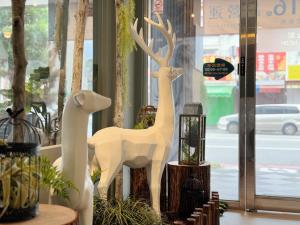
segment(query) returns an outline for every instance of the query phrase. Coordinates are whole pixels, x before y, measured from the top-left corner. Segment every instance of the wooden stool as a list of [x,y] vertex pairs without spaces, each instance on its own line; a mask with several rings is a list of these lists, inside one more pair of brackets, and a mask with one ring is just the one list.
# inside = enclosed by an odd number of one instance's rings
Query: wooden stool
[[72,209],[65,207],[57,205],[44,204],[40,204],[39,207],[38,215],[34,218],[29,220],[19,222],[11,223],[1,223],[1,225],[6,225],[4,224],[11,225],[79,225],[79,220],[77,212],[76,212]]

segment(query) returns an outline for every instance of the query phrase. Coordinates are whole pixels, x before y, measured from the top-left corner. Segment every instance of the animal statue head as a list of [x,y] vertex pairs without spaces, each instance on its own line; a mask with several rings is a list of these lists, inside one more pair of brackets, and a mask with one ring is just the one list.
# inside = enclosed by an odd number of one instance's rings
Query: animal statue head
[[76,92],[73,96],[73,100],[76,106],[81,108],[88,113],[92,113],[108,108],[111,104],[111,99],[103,96],[92,91],[88,90],[83,90]]
[[150,19],[146,17],[143,18],[147,23],[153,26],[162,33],[166,40],[168,46],[166,54],[162,56],[162,49],[160,48],[158,52],[154,53],[153,48],[153,39],[151,39],[149,46],[145,43],[143,35],[143,29],[141,28],[138,34],[137,30],[138,18],[135,22],[131,27],[131,33],[133,37],[140,47],[160,66],[159,71],[152,73],[152,76],[158,78],[167,76],[170,80],[174,80],[183,73],[183,68],[174,68],[169,66],[170,59],[171,59],[176,41],[176,36],[174,32],[171,24],[169,20],[167,20],[167,28],[158,13],[156,13],[157,18],[159,23],[157,23]]

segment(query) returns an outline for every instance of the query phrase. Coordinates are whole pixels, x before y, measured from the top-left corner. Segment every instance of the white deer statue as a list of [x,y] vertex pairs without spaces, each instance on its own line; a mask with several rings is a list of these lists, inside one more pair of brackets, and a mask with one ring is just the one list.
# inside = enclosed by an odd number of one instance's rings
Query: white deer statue
[[71,180],[78,190],[70,190],[69,197],[70,201],[65,201],[57,199],[58,203],[69,206],[79,212],[80,225],[92,225],[93,217],[93,192],[94,188],[88,168],[88,157],[87,134],[88,120],[89,114],[108,108],[111,103],[111,99],[107,98],[92,91],[80,91],[69,97],[65,105],[62,117],[62,130],[61,147],[62,157],[55,161],[54,164],[60,170],[67,179]]
[[176,37],[168,20],[168,30],[165,26],[160,16],[157,13],[158,23],[144,17],[146,22],[150,24],[160,31],[167,40],[168,48],[166,55],[161,56],[161,51],[154,53],[152,49],[153,40],[148,46],[144,42],[142,29],[137,34],[137,27],[138,19],[131,27],[131,32],[134,38],[141,48],[157,62],[160,66],[159,71],[152,75],[158,78],[159,92],[159,99],[155,122],[154,126],[144,130],[124,129],[116,127],[111,127],[103,129],[94,134],[88,141],[89,147],[95,148],[95,157],[102,170],[101,178],[98,186],[98,190],[101,196],[106,199],[108,188],[111,183],[124,164],[132,168],[139,168],[146,167],[148,184],[150,189],[152,201],[152,206],[155,211],[160,214],[160,187],[162,174],[168,157],[173,136],[174,128],[174,110],[172,88],[172,81],[182,73],[182,69],[178,68],[173,68],[169,66],[169,62],[172,56]]

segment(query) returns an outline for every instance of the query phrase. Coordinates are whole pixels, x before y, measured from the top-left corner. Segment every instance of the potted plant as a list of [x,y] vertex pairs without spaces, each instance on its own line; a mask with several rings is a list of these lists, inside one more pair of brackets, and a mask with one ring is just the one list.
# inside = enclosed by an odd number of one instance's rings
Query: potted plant
[[96,196],[94,198],[94,206],[93,225],[108,225],[106,224],[114,225],[125,225],[129,224],[136,225],[167,225],[168,223],[158,215],[155,212],[149,205],[144,202],[135,200],[129,198],[123,201],[124,200],[107,201]]

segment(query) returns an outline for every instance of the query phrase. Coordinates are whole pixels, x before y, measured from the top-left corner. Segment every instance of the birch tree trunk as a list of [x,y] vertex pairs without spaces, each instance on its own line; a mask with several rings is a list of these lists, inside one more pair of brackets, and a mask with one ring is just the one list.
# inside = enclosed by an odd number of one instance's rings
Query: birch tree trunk
[[[12,84],[13,96],[13,111],[17,111],[25,108],[25,78],[26,72],[27,62],[25,54],[24,37],[24,18],[25,4],[26,0],[11,0],[12,6],[12,44],[13,52],[14,68],[14,72]],[[22,127],[21,129],[20,126],[14,127],[14,133],[13,137],[15,142],[22,142],[23,134]],[[25,113],[23,112],[17,117],[24,118],[25,117]]]
[[74,93],[80,90],[81,90],[82,75],[83,55],[84,42],[85,28],[88,9],[89,4],[89,0],[79,0],[78,12],[75,16],[76,22],[75,41],[73,59],[73,70],[72,89],[72,93]]

